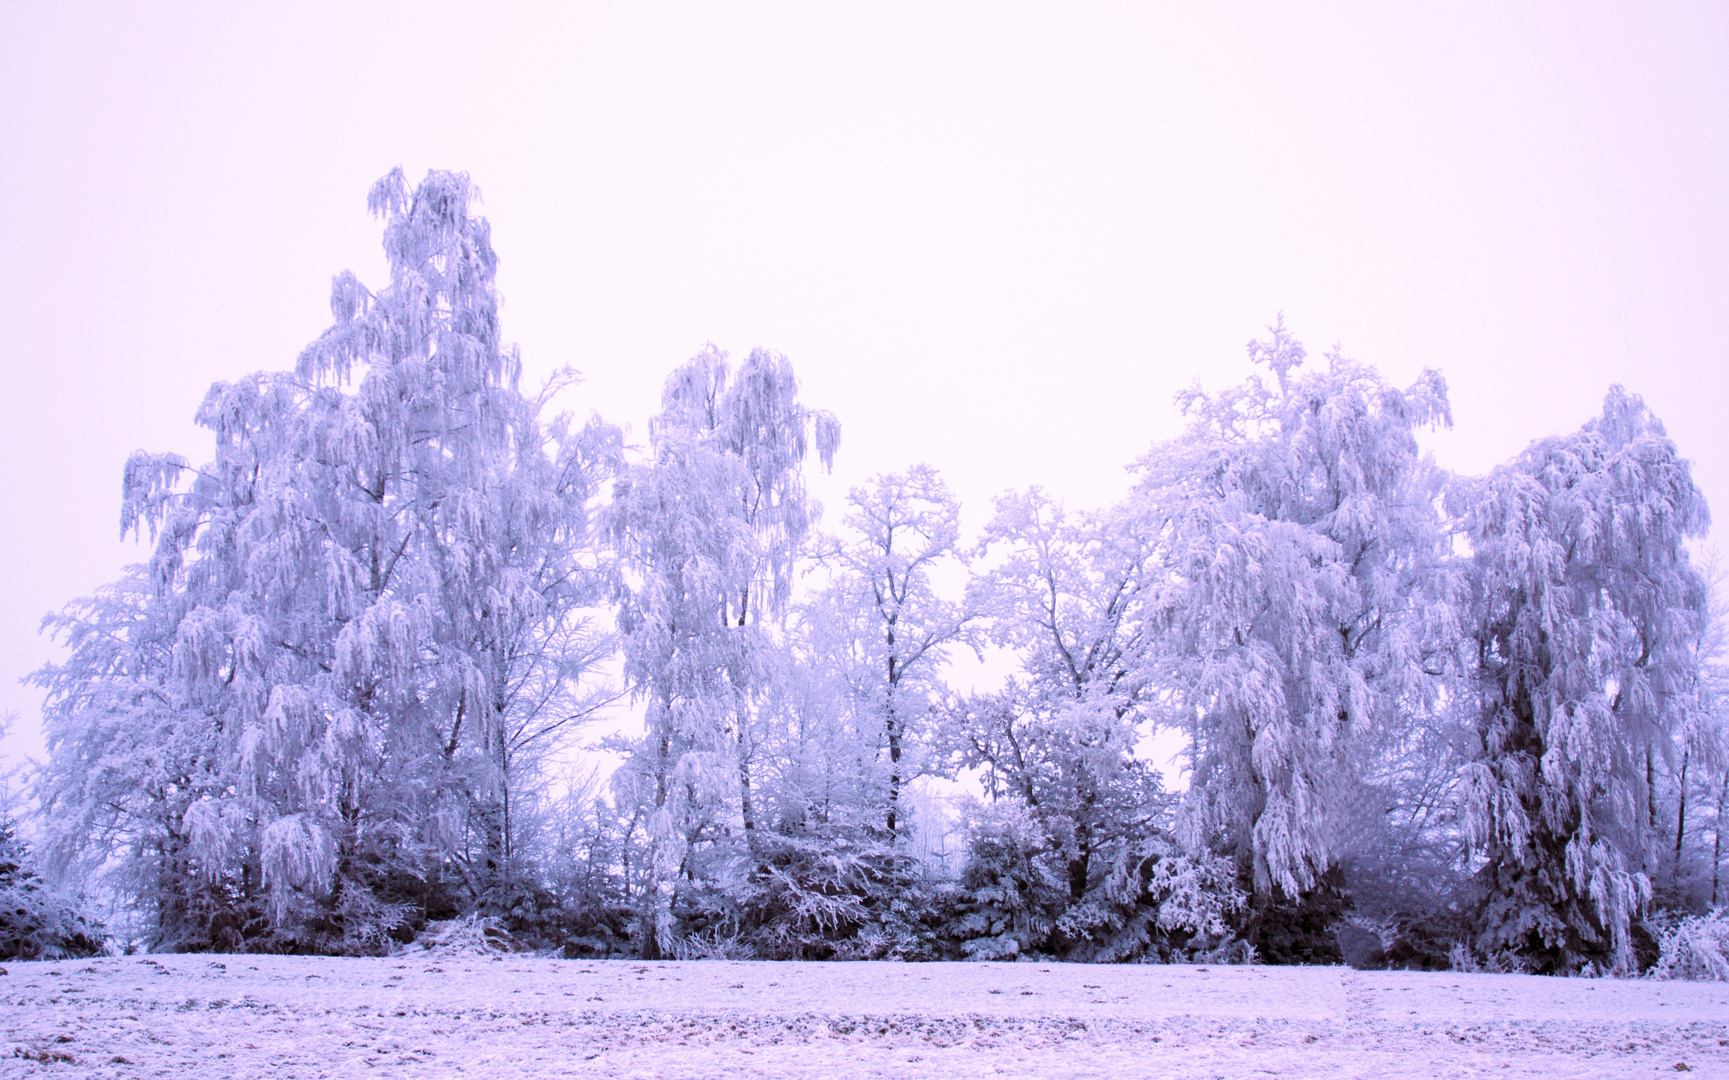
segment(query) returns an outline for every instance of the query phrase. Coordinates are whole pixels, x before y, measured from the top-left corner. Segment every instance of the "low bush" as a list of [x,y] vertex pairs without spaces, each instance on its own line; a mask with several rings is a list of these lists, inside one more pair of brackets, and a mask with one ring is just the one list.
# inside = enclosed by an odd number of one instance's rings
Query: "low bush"
[[31,866],[29,846],[19,839],[11,822],[0,824],[0,960],[61,959],[94,955],[103,951],[104,937],[101,925],[84,913],[79,902],[47,884]]
[[1658,957],[1650,972],[1654,978],[1717,981],[1729,981],[1729,912],[1719,909],[1704,915],[1681,916],[1658,926]]

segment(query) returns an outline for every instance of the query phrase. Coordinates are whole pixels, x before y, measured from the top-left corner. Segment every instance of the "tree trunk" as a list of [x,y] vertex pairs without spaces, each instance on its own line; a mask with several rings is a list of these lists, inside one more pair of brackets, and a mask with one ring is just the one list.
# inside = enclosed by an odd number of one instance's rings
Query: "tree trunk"
[[1079,850],[1074,858],[1069,861],[1067,870],[1071,900],[1074,904],[1081,902],[1085,895],[1090,875],[1090,839],[1082,840],[1077,837],[1080,842]]
[[1679,879],[1683,847],[1687,807],[1687,777],[1690,753],[1685,750],[1679,775],[1677,828],[1674,847],[1675,867],[1675,877]]
[[1657,811],[1655,793],[1655,780],[1653,752],[1648,746],[1645,754],[1647,793],[1648,825],[1654,830],[1656,826]]
[[885,723],[891,762],[889,781],[886,829],[891,840],[896,836],[899,825],[898,804],[899,793],[902,782],[900,764],[903,752],[900,726],[897,719],[891,711]]
[[892,623],[887,632],[887,642],[889,649],[887,672],[888,680],[885,701],[885,730],[891,763],[889,776],[886,830],[891,842],[897,835],[899,824],[898,801],[902,780],[900,763],[902,758],[902,726],[897,713],[896,693],[901,672],[894,654],[895,635]]
[[737,739],[737,763],[739,780],[741,787],[741,812],[747,843],[754,848],[756,828],[753,803],[752,786],[748,746],[742,719]]
[[[640,953],[643,960],[659,960],[667,958],[667,948],[671,942],[671,898],[675,886],[668,868],[668,838],[660,833],[669,824],[655,820],[666,815],[669,799],[668,778],[671,743],[670,736],[664,729],[659,735],[656,768],[655,810],[647,824],[649,847],[647,866],[647,884],[642,896]],[[665,701],[662,706],[665,714],[670,715],[670,701]]]
[[484,736],[487,765],[493,775],[482,782],[486,784],[478,794],[477,816],[479,820],[481,849],[481,879],[479,883],[482,897],[489,897],[497,891],[506,876],[508,856],[508,828],[505,803],[508,782],[503,743],[502,718],[495,710]]
[[1722,834],[1725,811],[1729,809],[1729,770],[1726,770],[1720,795],[1714,831],[1712,888],[1710,905],[1713,909],[1717,907],[1719,900],[1720,873],[1722,861]]

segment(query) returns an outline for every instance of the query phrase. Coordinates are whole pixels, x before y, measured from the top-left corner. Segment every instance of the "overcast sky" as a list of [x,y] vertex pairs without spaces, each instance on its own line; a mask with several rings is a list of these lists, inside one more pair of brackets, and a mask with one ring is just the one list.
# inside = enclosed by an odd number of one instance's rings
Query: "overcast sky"
[[859,4],[549,4],[505,13],[484,4],[90,5],[0,2],[0,364],[0,708],[21,716],[8,748],[36,754],[39,693],[16,682],[54,654],[35,630],[41,615],[113,578],[144,550],[117,542],[120,465],[134,448],[210,456],[190,418],[210,382],[287,366],[328,321],[329,277],[346,268],[385,284],[366,189],[392,167],[466,169],[481,189],[499,253],[506,336],[521,344],[530,377],[572,363],[589,379],[573,403],[643,432],[665,373],[710,340],[738,354],[765,344],[793,359],[808,403],[837,412],[845,431],[828,502],[868,475],[928,460],[957,488],[976,529],[996,492],[1039,482],[1077,507],[1101,504],[1125,488],[1124,464],[1178,427],[1173,392],[1242,378],[1245,343],[1280,311],[1316,357],[1334,342],[1403,384],[1430,365],[1448,377],[1457,428],[1431,442],[1443,466],[1475,473],[1592,415],[1614,381],[1644,395],[1688,457],[1708,498],[1729,515],[1729,4]]

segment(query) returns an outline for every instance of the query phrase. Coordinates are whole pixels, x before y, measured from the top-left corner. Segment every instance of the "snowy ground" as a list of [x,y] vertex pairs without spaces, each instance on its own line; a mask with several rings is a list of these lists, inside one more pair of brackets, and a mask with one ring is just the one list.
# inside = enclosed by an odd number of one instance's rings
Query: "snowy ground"
[[517,957],[350,959],[199,955],[9,964],[0,981],[0,1076],[107,1077],[583,1077],[1098,1077],[1646,1077],[1684,1072],[1729,1080],[1729,984],[1549,979],[1524,976],[1355,972],[1342,968],[1096,966],[1019,964],[832,964],[583,962]]

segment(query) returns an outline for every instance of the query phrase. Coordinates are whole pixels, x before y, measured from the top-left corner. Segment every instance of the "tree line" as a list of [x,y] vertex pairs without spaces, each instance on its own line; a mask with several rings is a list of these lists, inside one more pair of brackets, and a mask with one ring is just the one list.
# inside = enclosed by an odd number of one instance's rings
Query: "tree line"
[[[1114,506],[1079,512],[1037,488],[1001,495],[981,536],[962,536],[959,503],[930,466],[883,474],[849,492],[835,531],[824,531],[804,477],[836,456],[839,421],[803,403],[790,361],[764,348],[737,361],[711,345],[671,372],[641,448],[607,422],[554,411],[578,377],[567,369],[531,393],[499,326],[495,252],[466,175],[434,171],[412,188],[398,169],[372,188],[391,280],[376,293],[347,273],[332,284],[332,323],[292,368],[213,386],[196,414],[215,442],[209,462],[138,452],[124,467],[122,529],[152,542],[148,562],[45,620],[67,657],[37,672],[51,757],[36,778],[43,872],[113,896],[153,948],[369,954],[385,951],[441,918],[489,916],[529,943],[578,955],[1336,962],[1345,925],[1374,934],[1376,962],[1551,972],[1635,970],[1652,963],[1662,920],[1723,904],[1721,825],[1729,795],[1720,608],[1687,546],[1709,523],[1688,465],[1640,398],[1617,387],[1579,431],[1540,440],[1484,477],[1450,476],[1419,448],[1420,432],[1452,422],[1444,379],[1432,370],[1403,389],[1335,350],[1316,363],[1280,321],[1249,348],[1254,371],[1240,386],[1181,395],[1187,429],[1134,462],[1131,492]],[[623,764],[602,784],[560,771],[574,738],[627,699],[642,712],[641,734],[609,740]],[[964,693],[946,682],[956,656],[989,648],[1013,662],[998,689]],[[1180,732],[1187,787],[1168,791],[1146,750],[1154,732]],[[933,776],[971,785],[950,819],[923,786]],[[953,830],[958,850],[935,858],[929,840]]]

